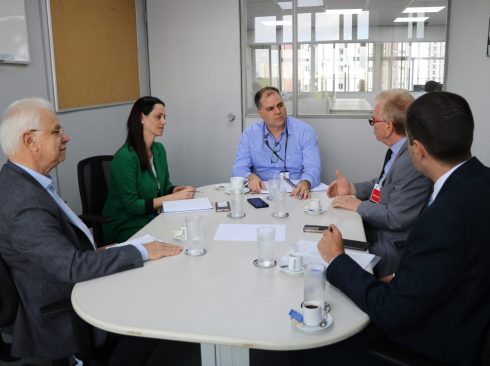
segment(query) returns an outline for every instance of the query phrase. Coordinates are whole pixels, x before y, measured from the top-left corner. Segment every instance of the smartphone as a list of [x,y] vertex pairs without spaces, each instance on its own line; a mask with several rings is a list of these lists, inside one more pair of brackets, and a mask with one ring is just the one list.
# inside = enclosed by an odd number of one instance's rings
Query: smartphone
[[304,232],[319,233],[324,233],[322,232],[328,229],[328,225],[304,225],[303,230]]
[[260,198],[256,197],[257,198],[248,198],[247,200],[250,204],[256,208],[263,208],[270,207],[268,206],[270,205]]
[[343,239],[344,247],[348,249],[351,249],[364,251],[368,249],[370,245],[368,242],[358,241],[357,240]]
[[217,201],[219,202],[215,202],[215,206],[216,212],[227,212],[231,211],[230,204],[230,202],[228,201]]

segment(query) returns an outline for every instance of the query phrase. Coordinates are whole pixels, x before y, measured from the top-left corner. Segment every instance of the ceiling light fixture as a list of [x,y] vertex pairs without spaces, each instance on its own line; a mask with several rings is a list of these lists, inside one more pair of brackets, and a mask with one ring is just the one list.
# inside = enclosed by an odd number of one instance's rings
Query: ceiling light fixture
[[397,18],[393,21],[396,23],[409,22],[423,22],[429,19],[429,17],[405,17],[401,18]]
[[433,13],[438,12],[445,8],[444,6],[439,6],[441,7],[408,7],[402,12],[405,13]]

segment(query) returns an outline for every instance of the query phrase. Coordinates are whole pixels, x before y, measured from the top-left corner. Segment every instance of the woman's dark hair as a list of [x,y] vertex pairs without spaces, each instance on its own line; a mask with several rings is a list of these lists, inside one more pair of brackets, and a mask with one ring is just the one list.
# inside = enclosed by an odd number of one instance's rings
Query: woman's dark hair
[[145,142],[143,136],[142,113],[146,116],[150,114],[156,103],[165,106],[164,102],[155,97],[149,96],[145,96],[140,98],[134,103],[127,121],[127,137],[126,142],[137,154],[140,164],[141,169],[144,170],[149,168],[149,162],[146,150]]

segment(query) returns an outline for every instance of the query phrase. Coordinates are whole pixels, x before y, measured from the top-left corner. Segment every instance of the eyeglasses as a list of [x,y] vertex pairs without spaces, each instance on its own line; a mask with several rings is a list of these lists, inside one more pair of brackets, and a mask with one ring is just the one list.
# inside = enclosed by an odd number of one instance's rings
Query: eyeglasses
[[39,132],[43,131],[46,132],[50,132],[51,134],[55,134],[59,135],[60,139],[63,139],[64,135],[64,128],[62,127],[58,128],[60,129],[52,130],[35,129],[31,129],[30,132]]
[[385,120],[375,120],[374,117],[372,117],[368,119],[369,125],[374,126],[375,123],[382,122],[389,122]]
[[278,154],[281,148],[281,146],[280,142],[275,142],[274,146],[275,147],[271,148],[272,154],[271,159],[271,163],[277,163],[279,159],[280,160],[283,160]]

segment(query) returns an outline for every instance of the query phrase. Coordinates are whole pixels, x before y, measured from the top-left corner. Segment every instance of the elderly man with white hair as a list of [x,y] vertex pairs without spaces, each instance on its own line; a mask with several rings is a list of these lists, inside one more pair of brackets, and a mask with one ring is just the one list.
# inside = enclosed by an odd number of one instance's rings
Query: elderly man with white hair
[[12,355],[20,357],[35,357],[54,360],[63,359],[75,354],[85,354],[103,342],[104,333],[96,330],[80,319],[69,305],[74,283],[142,266],[145,260],[151,260],[180,253],[180,247],[155,241],[147,244],[129,245],[106,250],[97,250],[90,230],[85,226],[58,195],[50,172],[65,159],[67,144],[70,140],[61,127],[51,104],[40,98],[29,98],[13,102],[3,114],[0,129],[0,142],[8,160],[0,172],[0,254],[8,266],[17,289],[20,303],[12,329],[13,334]]

